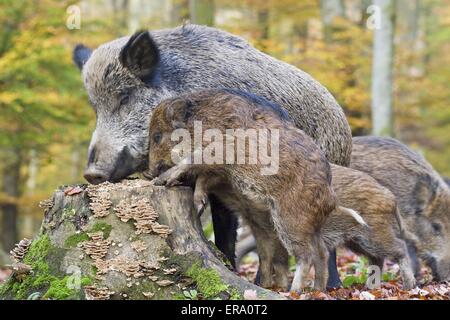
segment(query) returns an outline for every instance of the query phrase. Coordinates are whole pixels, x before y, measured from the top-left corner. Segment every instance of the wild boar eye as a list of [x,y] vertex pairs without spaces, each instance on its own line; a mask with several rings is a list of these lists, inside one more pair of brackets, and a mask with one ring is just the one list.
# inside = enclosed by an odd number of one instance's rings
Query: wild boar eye
[[124,105],[128,104],[130,99],[129,96],[130,95],[125,95],[121,97],[120,104],[121,106]]
[[438,223],[432,223],[432,228],[434,233],[435,232],[436,234],[440,234],[442,230],[442,226]]
[[161,133],[158,132],[154,134],[153,137],[153,142],[157,144],[161,141],[162,136]]

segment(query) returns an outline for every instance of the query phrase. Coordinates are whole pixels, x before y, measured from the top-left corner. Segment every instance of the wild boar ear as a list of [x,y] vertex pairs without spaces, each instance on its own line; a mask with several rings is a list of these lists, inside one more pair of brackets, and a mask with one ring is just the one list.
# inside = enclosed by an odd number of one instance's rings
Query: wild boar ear
[[93,50],[87,47],[82,44],[77,44],[73,51],[73,55],[72,57],[74,62],[78,67],[81,70],[91,55]]
[[151,37],[148,31],[141,31],[135,33],[128,41],[121,51],[119,58],[121,65],[126,68],[145,83],[151,82],[155,70],[160,58],[159,51],[154,41]]
[[436,191],[438,187],[437,183],[430,176],[426,175],[421,177],[420,177],[414,188],[413,193],[415,204],[415,214],[421,214],[425,213],[426,209],[435,198],[436,196]]
[[168,106],[165,113],[166,119],[171,124],[174,129],[186,128],[186,123],[188,119],[191,115],[190,106],[191,108],[191,103],[186,100],[181,98],[177,98]]

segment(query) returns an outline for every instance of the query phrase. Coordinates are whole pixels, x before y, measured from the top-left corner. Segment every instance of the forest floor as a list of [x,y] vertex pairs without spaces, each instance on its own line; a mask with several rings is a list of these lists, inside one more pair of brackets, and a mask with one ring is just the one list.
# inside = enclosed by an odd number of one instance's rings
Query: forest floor
[[[298,300],[374,300],[378,299],[385,300],[450,300],[450,283],[437,283],[431,281],[431,274],[429,269],[425,268],[421,269],[421,274],[418,280],[418,287],[407,291],[402,289],[401,281],[399,274],[398,265],[387,261],[384,266],[383,279],[380,288],[370,290],[365,286],[367,270],[367,260],[358,256],[347,250],[338,251],[338,268],[344,284],[344,288],[322,292],[308,291],[301,294],[285,292],[279,293],[289,299]],[[240,268],[240,276],[252,282],[253,282],[258,268],[258,263],[256,255],[249,254],[244,260]],[[0,285],[10,274],[9,270],[0,268]],[[247,298],[251,299],[251,295]]]
[[[354,254],[348,250],[338,250],[338,268],[344,287],[326,292],[306,291],[301,294],[285,292],[279,293],[289,299],[298,300],[386,300],[450,300],[450,283],[446,282],[442,283],[432,282],[431,272],[427,267],[422,268],[420,276],[418,278],[418,285],[415,289],[409,290],[403,290],[398,265],[388,261],[385,262],[382,278],[381,287],[377,289],[368,289],[365,285],[367,278],[367,259]],[[254,281],[256,275],[258,264],[256,256],[249,255],[240,266],[240,275],[250,281]],[[309,276],[312,280],[313,273]]]

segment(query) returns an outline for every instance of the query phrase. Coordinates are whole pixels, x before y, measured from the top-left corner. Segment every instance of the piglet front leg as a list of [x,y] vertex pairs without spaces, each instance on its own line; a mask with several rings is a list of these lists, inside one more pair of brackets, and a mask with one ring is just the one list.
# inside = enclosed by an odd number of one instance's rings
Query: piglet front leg
[[153,184],[157,186],[162,186],[171,187],[182,184],[179,181],[181,178],[188,170],[189,165],[185,164],[179,164],[172,167],[166,171],[161,174],[153,180]]

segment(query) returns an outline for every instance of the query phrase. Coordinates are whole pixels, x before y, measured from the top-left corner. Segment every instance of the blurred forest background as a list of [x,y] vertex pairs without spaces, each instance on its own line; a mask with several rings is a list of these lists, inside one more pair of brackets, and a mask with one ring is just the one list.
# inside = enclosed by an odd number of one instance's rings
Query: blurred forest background
[[[310,74],[328,88],[345,110],[355,135],[375,133],[395,136],[424,154],[442,175],[450,175],[450,0],[198,0],[102,0],[80,1],[48,0],[0,0],[0,204],[1,210],[0,231],[2,252],[8,251],[19,238],[32,237],[41,224],[42,211],[38,206],[39,201],[48,198],[57,186],[62,184],[83,183],[82,173],[85,167],[87,148],[95,123],[95,115],[88,103],[79,72],[71,61],[72,49],[79,42],[95,47],[102,43],[143,28],[150,29],[173,27],[186,22],[211,25],[244,37],[259,49],[277,58],[297,66]],[[371,18],[373,2],[382,6],[389,13],[378,31],[368,27]],[[81,28],[70,30],[66,24],[70,14],[66,11],[70,5],[79,5],[81,16]]]

